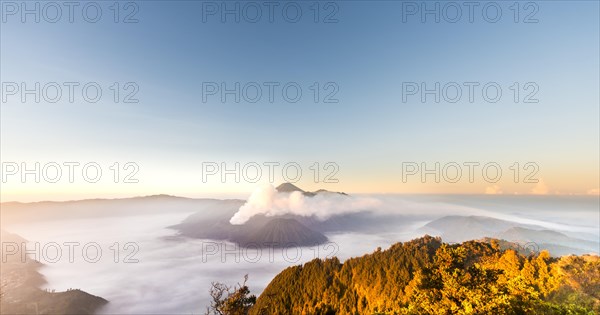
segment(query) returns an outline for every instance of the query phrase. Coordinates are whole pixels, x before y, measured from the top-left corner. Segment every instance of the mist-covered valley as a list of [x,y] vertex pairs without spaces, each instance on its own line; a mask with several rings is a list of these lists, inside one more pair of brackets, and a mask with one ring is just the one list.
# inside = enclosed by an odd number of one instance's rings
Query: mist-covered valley
[[[2,229],[27,239],[27,257],[37,259],[42,265],[37,269],[46,281],[37,285],[43,290],[60,292],[76,289],[104,298],[109,302],[96,310],[100,314],[159,314],[174,313],[199,314],[204,312],[210,301],[208,291],[212,282],[237,283],[248,273],[251,293],[259,295],[274,277],[284,269],[319,258],[338,257],[341,261],[373,252],[379,247],[384,249],[397,242],[405,242],[425,235],[440,236],[448,243],[488,237],[502,239],[530,251],[549,250],[552,255],[599,253],[598,199],[594,197],[415,195],[367,195],[354,196],[328,191],[306,192],[290,184],[281,187],[260,187],[246,200],[190,199],[163,195],[125,199],[105,199],[66,202],[2,203]],[[13,249],[3,240],[3,257],[15,256]]]

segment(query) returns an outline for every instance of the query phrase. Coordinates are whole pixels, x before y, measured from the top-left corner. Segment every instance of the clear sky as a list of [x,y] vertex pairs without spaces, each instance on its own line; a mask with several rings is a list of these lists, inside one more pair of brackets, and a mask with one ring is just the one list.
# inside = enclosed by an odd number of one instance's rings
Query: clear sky
[[[83,1],[74,10],[74,22],[69,24],[65,5],[57,23],[49,23],[56,9],[40,1],[40,24],[30,14],[24,24],[19,13],[2,1],[1,46],[1,75],[3,99],[1,105],[1,158],[3,165],[2,201],[128,196],[164,193],[187,196],[246,194],[257,185],[242,178],[238,184],[231,175],[222,183],[219,172],[203,181],[203,162],[229,165],[272,162],[299,164],[304,175],[296,184],[309,190],[321,188],[359,193],[482,193],[599,194],[599,103],[599,3],[595,1],[557,1],[519,2],[515,8],[512,2],[496,1],[503,14],[492,24],[495,7],[487,8],[487,15],[481,11],[487,2],[476,2],[470,24],[468,8],[458,1],[462,15],[452,24],[457,8],[440,3],[440,22],[436,24],[434,15],[409,14],[415,7],[400,1],[297,2],[287,6],[287,16],[282,9],[286,1],[273,8],[273,23],[269,22],[267,2],[257,2],[262,15],[254,24],[256,8],[246,2],[140,1],[129,7],[122,1],[116,24],[114,2],[98,2],[103,14],[96,24],[82,18]],[[76,168],[74,182],[70,184],[64,172],[57,184],[27,176],[23,184],[19,174],[8,176],[13,165],[33,167],[36,160],[42,167],[53,162],[99,163],[103,173],[99,183],[87,183]],[[431,170],[438,161],[441,173],[452,162],[462,166],[462,179],[454,183],[443,178],[437,184],[431,174],[423,183],[418,172],[403,181],[403,165],[427,165]],[[42,86],[54,81],[62,86],[62,97],[55,103],[34,101],[34,94],[21,101],[22,84],[32,90],[36,81]],[[441,100],[436,104],[433,93],[422,103],[420,91],[413,95],[406,93],[409,85],[432,89],[440,81],[440,90],[451,81],[461,86],[462,97],[455,104],[445,100],[455,98],[455,84],[440,92]],[[102,88],[102,97],[94,104],[82,98],[81,86],[94,81]],[[494,162],[502,168],[502,178],[496,183],[481,177],[481,166]],[[494,103],[482,97],[482,86],[493,81],[503,90],[499,101]],[[207,94],[208,87],[233,89],[236,81],[243,87],[239,104],[234,101],[234,95]],[[299,101],[293,103],[282,96],[282,87],[293,81],[303,90]],[[123,183],[126,162],[136,162],[138,183]],[[222,5],[234,6],[240,4],[240,23],[230,13],[222,22]],[[526,162],[536,163],[538,183],[525,183],[523,178],[535,169],[524,169]],[[326,162],[337,164],[336,183],[321,182],[335,168],[323,169]],[[471,184],[464,162],[480,162]],[[69,102],[66,82],[77,82],[73,103]],[[466,82],[475,82],[473,103],[469,101]],[[109,167],[119,161],[119,183],[113,183],[114,172]],[[273,102],[269,101],[266,82],[275,82]],[[137,85],[136,103],[122,102]],[[319,162],[319,183],[314,183],[313,163]],[[256,86],[262,86],[260,99],[252,104]],[[298,22],[292,23],[298,5],[303,10]],[[518,161],[520,172],[515,184],[513,165]],[[119,82],[118,102],[114,102],[114,82]],[[281,166],[276,169],[275,184],[281,182]],[[331,92],[338,103],[323,102]],[[48,99],[56,95],[52,86],[46,90]],[[94,17],[94,8],[87,8],[86,18]],[[436,1],[428,1],[425,8],[435,8]],[[295,98],[294,89],[288,89],[288,99]],[[524,103],[528,95],[538,103]],[[320,92],[315,103],[315,81]],[[261,182],[268,180],[263,166]],[[138,23],[121,23],[135,18]],[[316,6],[320,14],[315,24]],[[493,88],[487,95],[494,98]]]

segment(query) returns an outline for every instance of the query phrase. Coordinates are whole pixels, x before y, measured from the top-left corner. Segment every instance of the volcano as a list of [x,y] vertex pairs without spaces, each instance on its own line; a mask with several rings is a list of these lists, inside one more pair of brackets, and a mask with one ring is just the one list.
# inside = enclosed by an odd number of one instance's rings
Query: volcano
[[327,242],[327,237],[323,234],[307,227],[294,218],[275,218],[270,220],[259,228],[242,234],[238,234],[233,241],[244,246],[273,247],[284,247],[311,246],[318,245]]

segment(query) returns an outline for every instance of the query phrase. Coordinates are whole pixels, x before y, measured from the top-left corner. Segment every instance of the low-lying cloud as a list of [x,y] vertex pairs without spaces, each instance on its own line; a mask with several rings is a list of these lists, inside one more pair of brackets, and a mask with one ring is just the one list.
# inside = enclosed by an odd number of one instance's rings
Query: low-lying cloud
[[325,220],[332,216],[341,214],[357,212],[376,209],[382,202],[374,198],[362,197],[356,197],[330,192],[323,192],[311,197],[305,195],[299,191],[289,193],[285,192],[278,192],[273,185],[264,185],[255,190],[244,205],[234,214],[229,223],[238,225],[246,223],[251,218],[256,215],[276,216],[288,214],[303,216],[314,216],[321,220]]

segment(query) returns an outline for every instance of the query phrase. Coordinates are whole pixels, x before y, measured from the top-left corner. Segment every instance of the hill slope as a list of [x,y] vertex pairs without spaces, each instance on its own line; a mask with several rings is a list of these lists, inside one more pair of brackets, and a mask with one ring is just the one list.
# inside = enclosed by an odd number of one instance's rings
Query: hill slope
[[446,216],[435,220],[422,227],[421,231],[428,234],[440,236],[445,240],[451,242],[462,242],[470,240],[476,240],[488,237],[507,240],[507,241],[517,243],[523,246],[533,247],[539,250],[548,250],[552,256],[558,257],[564,255],[568,255],[572,254],[579,255],[590,253],[596,254],[600,253],[600,243],[597,241],[584,240],[572,237],[560,232],[546,229],[540,226],[521,223],[482,216],[455,216]]
[[303,265],[287,268],[275,277],[259,297],[250,314],[421,314],[594,314],[600,312],[600,258],[596,256],[568,256],[557,259],[551,258],[547,252],[526,256],[519,254],[512,250],[502,250],[497,241],[483,242],[471,241],[453,245],[442,243],[440,239],[428,236],[405,243],[398,243],[386,250],[351,259],[342,264],[337,258],[324,260],[316,259]]
[[[38,288],[46,282],[44,278],[37,270],[44,265],[31,259],[22,260],[20,248],[15,254],[11,250],[10,254],[2,252],[6,246],[2,246],[1,252],[3,259],[1,263],[0,273],[2,281],[2,289],[0,306],[1,314],[93,314],[108,301],[100,297],[92,295],[80,290],[70,290],[63,292],[49,292]],[[20,236],[6,232],[2,229],[0,236],[3,244],[20,244],[27,241]]]
[[263,247],[283,247],[306,246],[313,246],[327,242],[327,237],[320,233],[310,229],[303,225],[295,219],[283,218],[273,218],[256,231],[250,232],[245,235],[238,235],[232,240],[242,245],[257,245]]
[[534,230],[521,227],[513,227],[495,236],[509,241],[525,243],[524,242],[534,243],[542,249],[546,249],[554,256],[559,256],[575,254],[579,255],[593,252],[597,253],[600,252],[599,243],[570,237],[562,233],[550,230]]

